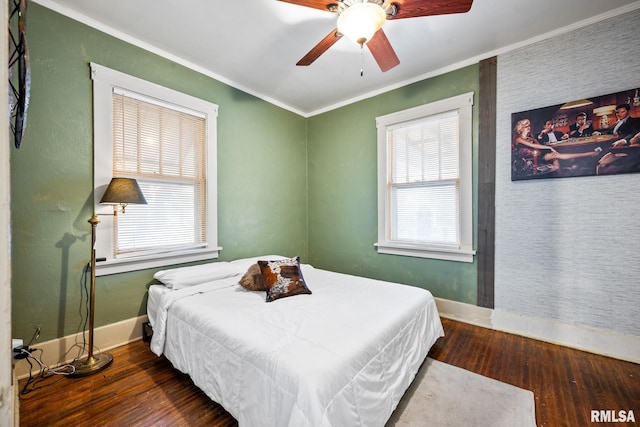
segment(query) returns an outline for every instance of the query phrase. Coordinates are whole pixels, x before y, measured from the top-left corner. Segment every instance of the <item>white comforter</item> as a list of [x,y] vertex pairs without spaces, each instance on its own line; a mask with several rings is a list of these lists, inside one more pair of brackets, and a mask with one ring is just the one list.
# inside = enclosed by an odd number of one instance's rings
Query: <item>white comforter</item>
[[312,295],[300,295],[265,303],[265,292],[250,292],[238,285],[239,275],[178,290],[162,292],[160,298],[149,299],[154,315],[151,348],[157,355],[164,354],[177,369],[190,375],[196,385],[233,415],[241,426],[383,426],[412,380],[430,348],[443,331],[432,294],[423,289],[326,271],[303,265],[302,272]]

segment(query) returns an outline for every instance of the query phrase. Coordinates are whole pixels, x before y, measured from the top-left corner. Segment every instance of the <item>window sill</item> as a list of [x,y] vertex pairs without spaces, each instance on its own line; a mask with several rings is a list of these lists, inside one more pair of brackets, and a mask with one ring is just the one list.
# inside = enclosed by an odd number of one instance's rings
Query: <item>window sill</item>
[[215,249],[199,250],[158,254],[139,257],[124,258],[118,259],[110,259],[100,262],[96,262],[96,276],[102,276],[120,273],[179,264],[219,258],[219,251],[223,248],[219,247]]
[[384,243],[375,243],[378,253],[383,254],[406,256],[414,257],[435,259],[470,263],[474,261],[475,250],[470,249],[466,250],[463,248],[458,249],[450,248],[427,247],[415,245],[404,245],[386,242]]

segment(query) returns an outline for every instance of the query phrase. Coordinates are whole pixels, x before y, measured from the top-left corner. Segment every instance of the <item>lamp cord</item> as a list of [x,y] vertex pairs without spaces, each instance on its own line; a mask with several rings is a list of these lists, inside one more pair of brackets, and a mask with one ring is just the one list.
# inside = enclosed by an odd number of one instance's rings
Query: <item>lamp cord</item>
[[[54,384],[57,380],[43,385],[37,385],[51,377],[60,376],[58,380],[62,378],[75,372],[75,367],[71,364],[65,364],[52,368],[45,364],[42,360],[44,351],[41,349],[35,349],[27,348],[21,350],[21,354],[25,357],[19,360],[26,360],[29,365],[29,377],[22,388],[19,395],[20,399],[24,399],[24,396],[31,392],[45,387]],[[32,360],[37,363],[40,369],[37,375],[32,375],[33,365]],[[35,352],[40,352],[39,356],[34,355]]]
[[[22,400],[26,394],[53,384],[58,381],[40,385],[40,383],[50,378],[57,376],[67,376],[75,373],[75,367],[73,363],[69,364],[63,364],[56,367],[51,367],[45,364],[42,360],[44,349],[34,349],[30,347],[31,343],[39,336],[40,331],[38,328],[28,345],[19,351],[21,356],[18,360],[25,360],[29,365],[29,376],[21,390],[19,395]],[[78,354],[73,360],[74,362],[80,359],[87,347],[86,332],[89,315],[89,302],[88,277],[91,265],[90,261],[84,266],[80,280],[80,286],[81,296],[78,311],[81,318],[78,329],[82,328],[82,344],[77,343],[74,345],[78,347]],[[32,361],[36,363],[39,368],[39,372],[35,375],[31,374],[34,368]],[[35,355],[36,352],[40,352],[39,356]]]
[[[84,267],[80,281],[81,291],[81,296],[79,308],[79,314],[81,318],[77,332],[82,328],[82,345],[76,342],[76,346],[79,346],[78,354],[74,359],[74,361],[78,361],[82,356],[84,351],[88,351],[87,348],[88,345],[86,336],[90,313],[90,306],[89,287],[88,278],[90,274],[91,262],[89,261]],[[101,350],[95,345],[93,347],[94,352]],[[83,304],[84,306],[84,314],[83,311]]]
[[[90,262],[88,262],[83,269],[80,281],[81,299],[80,297],[79,313],[81,320],[79,326],[82,330],[82,345],[79,351],[77,357],[73,360],[79,360],[83,352],[86,348],[86,332],[89,314],[89,296],[87,280],[88,275],[90,268]],[[84,304],[84,314],[82,309]]]

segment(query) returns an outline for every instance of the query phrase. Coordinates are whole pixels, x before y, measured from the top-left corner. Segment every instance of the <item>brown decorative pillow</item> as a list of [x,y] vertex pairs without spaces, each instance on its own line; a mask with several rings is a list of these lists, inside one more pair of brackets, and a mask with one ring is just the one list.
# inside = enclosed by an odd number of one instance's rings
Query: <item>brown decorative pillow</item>
[[260,268],[257,263],[251,265],[247,271],[242,277],[239,282],[239,284],[248,290],[253,291],[266,291],[267,288],[264,282]]
[[299,262],[299,257],[289,259],[272,261],[258,261],[259,266],[267,289],[266,302],[270,302],[282,298],[302,294],[309,294],[313,293],[307,287],[301,272]]

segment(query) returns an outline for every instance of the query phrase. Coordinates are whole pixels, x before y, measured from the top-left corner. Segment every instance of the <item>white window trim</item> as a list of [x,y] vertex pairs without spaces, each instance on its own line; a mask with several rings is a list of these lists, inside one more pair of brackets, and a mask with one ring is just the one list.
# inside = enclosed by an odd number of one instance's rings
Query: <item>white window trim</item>
[[[94,153],[94,209],[100,220],[96,230],[96,255],[97,259],[106,258],[106,261],[96,262],[96,272],[98,276],[170,265],[218,258],[221,247],[218,247],[217,232],[217,124],[218,106],[203,100],[108,68],[95,63],[90,63],[91,77],[93,81]],[[117,259],[113,258],[113,207],[99,203],[112,177],[113,164],[112,141],[112,95],[115,88],[119,88],[202,113],[206,117],[207,151],[207,237],[208,247],[204,248],[144,256]]]
[[[382,116],[376,118],[378,146],[378,241],[375,245],[378,253],[465,262],[473,262],[473,257],[476,252],[473,248],[472,152],[472,121],[473,91],[464,94],[401,111]],[[389,225],[387,208],[388,204],[387,180],[390,163],[387,141],[387,128],[400,123],[445,112],[458,109],[460,124],[459,134],[460,142],[460,225],[460,245],[456,246],[425,244],[403,244],[389,240]]]

